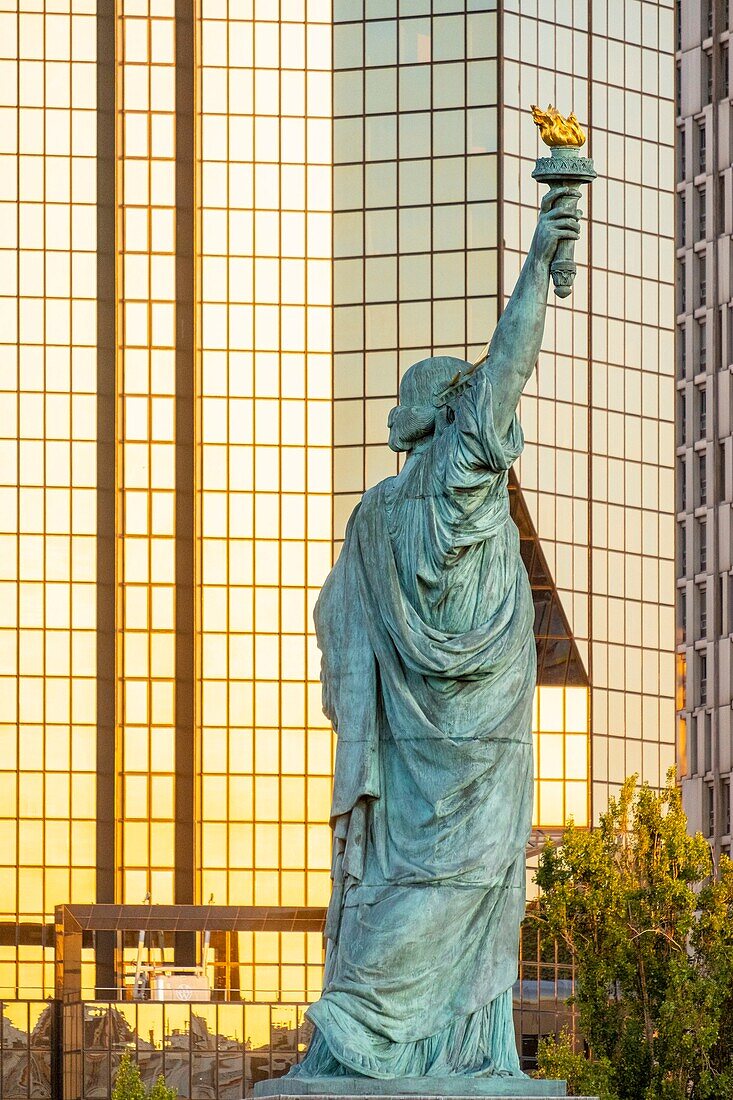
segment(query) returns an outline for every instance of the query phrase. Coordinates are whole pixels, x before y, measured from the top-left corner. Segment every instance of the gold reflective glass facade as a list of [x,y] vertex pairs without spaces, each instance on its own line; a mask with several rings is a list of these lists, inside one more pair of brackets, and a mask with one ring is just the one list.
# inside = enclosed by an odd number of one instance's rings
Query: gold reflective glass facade
[[536,690],[533,726],[536,777],[533,828],[544,830],[561,829],[571,815],[577,826],[588,826],[588,813],[588,690],[582,687],[541,686]]
[[575,251],[580,269],[572,299],[551,307],[537,375],[522,401],[522,418],[529,444],[518,466],[519,481],[591,683],[593,810],[596,817],[625,776],[635,771],[655,786],[674,762],[674,385],[673,370],[674,126],[673,3],[624,2],[618,5],[576,5],[558,0],[536,15],[512,0],[505,4],[503,90],[504,293],[510,291],[532,231],[538,192],[530,177],[538,141],[525,107],[528,102],[570,104],[590,129],[590,150],[600,175],[582,197],[591,222]]
[[[197,502],[200,693],[198,890],[201,899],[237,905],[325,905],[329,896],[332,733],[321,711],[318,654],[313,633],[312,607],[331,563],[332,516],[331,423],[332,184],[331,177],[331,1],[253,5],[203,0],[200,9],[200,210]],[[316,996],[321,984],[321,951],[317,936],[239,935],[226,982],[257,998]]]
[[117,856],[119,900],[135,903],[149,896],[157,903],[174,902],[175,664],[175,334],[176,320],[175,239],[175,45],[173,0],[123,0],[116,13],[117,219],[117,554],[117,717],[118,725]]
[[[389,0],[219,0],[48,0],[45,7],[24,1],[0,14],[0,250],[0,451],[0,923],[44,925],[63,901],[186,902],[267,906],[321,906],[328,902],[333,735],[322,713],[311,609],[352,509],[366,487],[398,470],[386,444],[386,418],[406,366],[436,350],[472,358],[489,338],[528,248],[540,192],[530,176],[539,143],[525,106],[555,98],[588,122],[600,175],[584,202],[593,224],[576,250],[581,269],[571,301],[550,306],[545,349],[520,411],[528,440],[512,502],[534,591],[540,671],[535,707],[536,831],[555,833],[571,814],[585,826],[628,771],[657,782],[673,756],[671,224],[671,7],[629,0],[609,27],[606,6],[553,0],[537,16],[509,0],[409,0],[397,14]],[[317,933],[254,933],[217,941],[212,968],[215,988],[248,998],[305,1001],[319,993],[322,957]],[[37,943],[0,944],[0,987],[35,992],[50,980],[41,931]],[[114,697],[108,739],[96,684]],[[96,196],[106,156],[113,173]],[[102,392],[111,399],[111,416],[98,413]],[[99,509],[103,483],[114,507]]]
[[95,900],[95,621],[96,439],[95,34],[94,6],[84,0],[55,0],[51,3],[3,3],[0,17],[0,923],[10,930],[0,948],[0,985],[4,993],[19,986],[38,995],[52,985],[52,953],[39,934],[24,938],[18,925],[40,926],[52,917],[54,905],[64,899]]

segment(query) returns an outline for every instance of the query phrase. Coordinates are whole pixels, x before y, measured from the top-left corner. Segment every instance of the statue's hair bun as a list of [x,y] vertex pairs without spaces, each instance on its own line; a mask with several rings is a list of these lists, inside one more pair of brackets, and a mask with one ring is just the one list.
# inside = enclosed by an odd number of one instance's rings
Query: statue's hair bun
[[430,404],[421,404],[417,405],[397,405],[391,410],[388,418],[389,436],[389,446],[393,451],[400,452],[411,450],[418,441],[432,434],[435,428],[436,408]]

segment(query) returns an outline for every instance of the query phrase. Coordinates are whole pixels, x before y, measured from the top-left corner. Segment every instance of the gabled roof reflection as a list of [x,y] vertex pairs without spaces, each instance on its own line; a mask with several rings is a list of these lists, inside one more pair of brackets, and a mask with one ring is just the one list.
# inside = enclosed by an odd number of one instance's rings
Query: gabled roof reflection
[[519,531],[522,557],[530,579],[535,607],[534,631],[537,647],[537,683],[542,686],[588,686],[588,677],[579,653],[539,539],[515,475],[512,470],[509,482],[511,515]]

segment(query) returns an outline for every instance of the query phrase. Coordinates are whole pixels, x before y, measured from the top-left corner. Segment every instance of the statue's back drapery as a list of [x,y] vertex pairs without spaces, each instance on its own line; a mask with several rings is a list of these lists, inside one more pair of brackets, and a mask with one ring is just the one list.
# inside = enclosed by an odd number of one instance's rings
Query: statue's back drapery
[[[511,988],[516,976],[517,940],[525,902],[525,849],[530,827],[532,795],[531,714],[535,676],[532,597],[508,503],[507,471],[522,449],[522,432],[515,417],[502,439],[494,426],[490,373],[480,370],[455,405],[452,421],[414,447],[400,475],[369,490],[351,517],[341,555],[325,585],[316,609],[325,709],[339,735],[333,801],[334,890],[328,918],[326,975],[322,998],[307,1011],[317,1030],[301,1072],[315,1075],[360,1074],[375,1077],[519,1073],[512,1022]],[[413,366],[414,384],[426,391],[465,364],[442,356]]]
[[326,925],[327,949],[323,994],[307,1011],[315,1031],[304,1061],[290,1072],[301,1077],[363,1076],[377,1078],[521,1075],[513,1030],[511,989],[516,977],[519,929],[525,905],[525,847],[530,831],[533,780],[531,718],[536,666],[531,589],[520,555],[518,532],[509,514],[508,471],[523,447],[515,409],[540,352],[552,260],[560,243],[578,239],[577,189],[562,186],[546,194],[527,258],[492,338],[487,361],[478,369],[445,355],[415,363],[402,378],[398,405],[389,416],[390,447],[409,454],[400,473],[369,490],[351,516],[341,554],[324,587],[314,612],[322,662],[324,708],[338,734],[332,812],[334,836],[333,891]]

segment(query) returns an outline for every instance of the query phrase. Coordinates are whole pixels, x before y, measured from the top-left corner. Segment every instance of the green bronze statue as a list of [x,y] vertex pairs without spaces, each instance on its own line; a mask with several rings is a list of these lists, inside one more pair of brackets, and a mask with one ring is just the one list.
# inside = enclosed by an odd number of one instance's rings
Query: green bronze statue
[[326,925],[327,949],[323,995],[306,1012],[315,1029],[305,1060],[268,1091],[306,1091],[307,1080],[349,1079],[463,1078],[463,1094],[471,1090],[466,1078],[522,1078],[512,1021],[512,986],[516,979],[519,930],[525,907],[525,851],[530,832],[533,786],[531,719],[536,673],[532,594],[509,509],[508,472],[524,445],[516,407],[541,350],[551,268],[559,245],[579,238],[578,188],[562,184],[546,193],[527,259],[483,361],[473,365],[449,356],[436,356],[411,365],[400,385],[399,403],[389,415],[389,445],[407,456],[402,471],[366,492],[350,518],[342,552],[323,588],[315,610],[325,711],[338,734],[333,797],[333,891]]
[[307,1011],[316,1031],[299,1073],[320,1077],[349,1074],[379,1078],[464,1075],[521,1075],[513,1030],[512,986],[516,978],[519,928],[525,908],[525,850],[530,831],[533,788],[531,717],[536,673],[532,594],[520,555],[518,531],[509,516],[508,471],[522,450],[523,439],[515,409],[537,360],[543,333],[551,265],[559,242],[579,237],[579,220],[557,201],[574,195],[568,187],[548,192],[517,286],[498,324],[485,363],[477,368],[442,355],[413,364],[402,380],[399,405],[389,414],[390,447],[408,454],[401,472],[368,491],[350,518],[343,550],[323,589],[315,613],[326,712],[338,734],[332,817],[334,832],[333,892],[328,918],[326,971],[322,998]]

